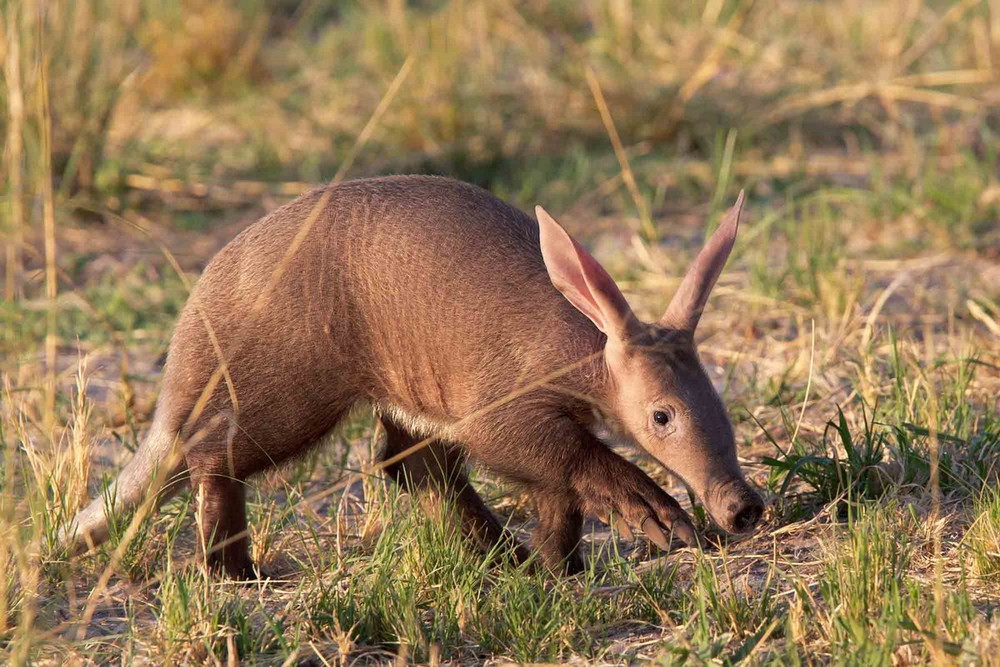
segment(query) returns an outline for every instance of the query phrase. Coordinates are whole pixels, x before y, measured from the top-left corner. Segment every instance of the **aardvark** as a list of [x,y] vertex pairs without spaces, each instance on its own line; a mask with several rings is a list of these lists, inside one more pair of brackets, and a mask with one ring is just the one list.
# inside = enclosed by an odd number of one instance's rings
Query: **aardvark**
[[[536,220],[477,187],[441,177],[397,176],[351,181],[313,191],[276,210],[241,233],[211,261],[190,296],[173,333],[152,428],[111,489],[114,513],[132,510],[160,486],[155,502],[162,502],[187,481],[198,494],[207,564],[234,577],[252,577],[244,493],[248,477],[306,453],[357,404],[373,405],[384,428],[388,474],[414,489],[448,497],[458,509],[464,532],[484,549],[503,540],[516,544],[467,481],[466,458],[527,489],[539,517],[532,540],[546,566],[571,572],[582,568],[577,550],[583,516],[614,513],[666,548],[670,531],[689,544],[696,542],[695,528],[676,500],[594,434],[609,429],[634,442],[692,488],[721,528],[740,533],[757,525],[763,503],[746,482],[737,460],[733,430],[725,409],[699,361],[693,336],[702,310],[732,248],[738,226],[743,194],[692,264],[662,318],[652,324],[638,320],[608,272],[539,206]],[[76,553],[108,537],[105,501],[98,497],[73,520],[64,537]]]

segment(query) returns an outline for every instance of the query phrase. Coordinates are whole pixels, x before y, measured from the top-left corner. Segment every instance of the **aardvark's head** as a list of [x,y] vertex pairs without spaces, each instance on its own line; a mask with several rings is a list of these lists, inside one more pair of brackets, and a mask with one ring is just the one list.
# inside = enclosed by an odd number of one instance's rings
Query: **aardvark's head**
[[642,323],[635,316],[618,287],[603,267],[539,206],[536,210],[540,228],[542,254],[550,277],[556,288],[606,335],[604,358],[610,383],[610,418],[620,424],[644,450],[684,481],[698,495],[717,524],[725,530],[738,533],[749,531],[757,524],[763,512],[763,500],[747,485],[737,459],[733,429],[721,400],[701,364],[694,341],[694,332],[710,293],[732,249],[736,237],[743,200],[743,193],[691,266],[663,316],[655,323]]

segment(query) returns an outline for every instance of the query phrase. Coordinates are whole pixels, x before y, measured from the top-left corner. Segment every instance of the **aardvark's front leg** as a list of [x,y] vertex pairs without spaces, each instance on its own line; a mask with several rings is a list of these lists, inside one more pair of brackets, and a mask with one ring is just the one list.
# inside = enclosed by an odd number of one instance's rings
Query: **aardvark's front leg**
[[583,563],[578,550],[583,515],[606,516],[613,513],[640,529],[661,549],[669,549],[671,532],[689,545],[697,544],[696,532],[688,516],[676,501],[636,466],[616,454],[594,437],[585,436],[578,450],[581,454],[568,465],[559,483],[532,489],[538,514],[538,525],[533,534],[533,542],[547,568],[572,574],[583,570]]
[[605,516],[611,511],[643,532],[661,549],[668,550],[671,532],[689,546],[698,545],[697,533],[687,514],[673,498],[636,466],[612,451],[594,437],[586,445],[586,456],[581,456],[572,476],[572,487],[581,500],[583,512],[597,516]]
[[658,546],[667,550],[671,531],[687,544],[697,544],[696,533],[687,515],[678,503],[638,468],[613,452],[582,426],[568,420],[553,420],[542,414],[537,420],[511,419],[499,410],[492,418],[468,424],[457,437],[466,444],[473,456],[490,468],[510,478],[524,481],[536,505],[539,521],[531,539],[546,566],[555,571],[579,572],[583,565],[578,550],[583,515],[605,516],[611,511],[641,529]]

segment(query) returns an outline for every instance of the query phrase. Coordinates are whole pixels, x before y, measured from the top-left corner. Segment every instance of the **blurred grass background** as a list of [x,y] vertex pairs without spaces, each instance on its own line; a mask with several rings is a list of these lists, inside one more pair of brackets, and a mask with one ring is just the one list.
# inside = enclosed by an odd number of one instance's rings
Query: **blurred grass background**
[[[652,658],[659,664],[777,663],[910,664],[930,661],[987,664],[1000,653],[1000,503],[995,492],[1000,456],[1000,1],[497,0],[335,2],[319,0],[5,0],[1,5],[2,241],[0,567],[0,640],[11,662],[131,659],[164,662],[346,660],[360,647],[373,659],[452,661]],[[701,349],[731,408],[746,465],[772,504],[768,526],[758,537],[706,556],[685,553],[656,570],[603,534],[588,574],[574,583],[488,570],[445,529],[415,515],[396,527],[387,511],[399,503],[377,493],[361,529],[308,499],[339,476],[347,456],[338,449],[273,477],[253,502],[255,558],[277,559],[297,584],[248,590],[206,582],[180,555],[194,552],[180,527],[189,507],[172,505],[117,564],[105,554],[71,565],[48,553],[55,531],[105,472],[134,448],[149,418],[166,343],[189,286],[216,249],[266,211],[330,179],[404,172],[441,173],[482,185],[526,210],[541,202],[594,250],[645,316],[662,310],[705,230],[742,187],[749,193],[748,221],[703,322]],[[479,479],[516,525],[525,520],[525,498]],[[374,434],[363,417],[340,439],[360,450]],[[112,561],[110,590],[89,595]]]
[[[602,2],[271,2],[252,0],[160,2],[85,2],[8,3],[4,14],[8,145],[16,130],[24,138],[20,151],[7,150],[6,175],[21,171],[22,201],[37,195],[42,125],[51,125],[51,158],[60,219],[166,201],[175,210],[258,202],[262,191],[281,195],[334,174],[407,57],[414,65],[349,175],[407,171],[444,172],[494,189],[526,206],[544,193],[553,207],[572,204],[620,171],[585,73],[592,69],[636,174],[639,192],[651,213],[711,194],[716,207],[736,179],[759,195],[806,195],[822,183],[895,192],[910,183],[912,200],[883,202],[916,209],[920,221],[946,226],[957,245],[986,249],[997,244],[995,151],[1000,97],[994,72],[1000,48],[1000,20],[989,2],[653,2],[613,0]],[[626,189],[609,186],[593,206],[631,208]],[[50,97],[48,122],[37,114],[43,62]],[[8,229],[29,221],[10,219]]]

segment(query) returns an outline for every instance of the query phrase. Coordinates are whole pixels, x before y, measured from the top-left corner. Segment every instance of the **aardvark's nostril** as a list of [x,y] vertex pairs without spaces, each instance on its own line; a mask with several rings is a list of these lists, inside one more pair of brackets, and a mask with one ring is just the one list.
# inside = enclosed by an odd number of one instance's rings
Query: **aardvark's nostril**
[[750,503],[740,510],[733,518],[733,527],[738,532],[746,532],[756,526],[762,515],[764,509],[758,504],[754,503]]

